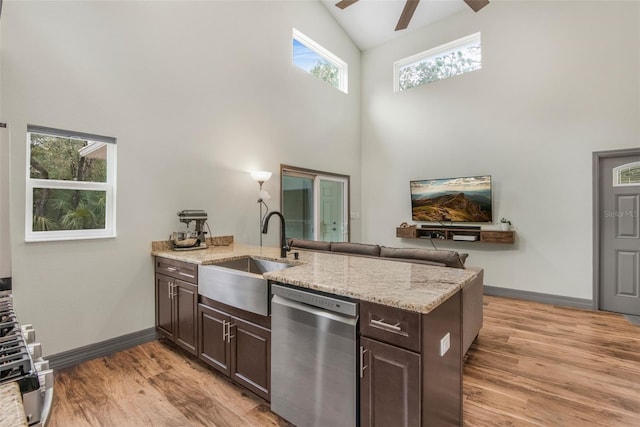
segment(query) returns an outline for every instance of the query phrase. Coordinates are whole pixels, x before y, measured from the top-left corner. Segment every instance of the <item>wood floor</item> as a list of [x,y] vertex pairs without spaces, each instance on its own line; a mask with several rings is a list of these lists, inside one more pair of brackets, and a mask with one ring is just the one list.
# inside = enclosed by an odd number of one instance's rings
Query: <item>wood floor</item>
[[[622,316],[609,313],[584,311],[497,297],[485,297],[484,326],[477,341],[470,349],[464,368],[464,425],[469,427],[482,426],[640,426],[640,327],[632,324]],[[287,422],[269,411],[268,404],[195,360],[160,340],[55,373],[55,399],[48,427],[101,426],[287,426]]]

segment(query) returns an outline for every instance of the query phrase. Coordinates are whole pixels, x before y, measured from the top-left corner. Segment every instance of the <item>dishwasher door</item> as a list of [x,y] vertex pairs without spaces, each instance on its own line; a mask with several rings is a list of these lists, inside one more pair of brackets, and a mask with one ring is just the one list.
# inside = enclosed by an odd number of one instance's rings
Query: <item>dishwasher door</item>
[[352,427],[357,425],[357,333],[358,307],[356,303],[280,286],[272,285],[272,314],[271,399],[271,410],[299,427],[313,426]]

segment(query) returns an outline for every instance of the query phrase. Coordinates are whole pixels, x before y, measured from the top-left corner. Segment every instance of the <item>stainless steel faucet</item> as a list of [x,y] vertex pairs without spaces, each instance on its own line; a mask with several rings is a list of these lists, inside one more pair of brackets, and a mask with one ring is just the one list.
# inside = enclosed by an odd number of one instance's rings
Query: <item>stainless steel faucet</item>
[[270,218],[274,215],[277,215],[280,219],[281,232],[280,235],[280,247],[281,251],[280,256],[282,258],[286,258],[287,252],[292,249],[287,245],[285,233],[285,221],[284,217],[280,212],[276,211],[271,211],[273,212],[268,213],[265,218],[262,230],[262,234],[267,234],[268,230],[268,226]]

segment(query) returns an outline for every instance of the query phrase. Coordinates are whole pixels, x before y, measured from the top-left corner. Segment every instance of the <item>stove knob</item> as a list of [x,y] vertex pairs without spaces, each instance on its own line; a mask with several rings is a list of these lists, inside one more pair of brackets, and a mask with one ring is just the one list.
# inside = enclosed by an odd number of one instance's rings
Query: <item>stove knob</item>
[[52,389],[54,385],[54,377],[53,370],[48,369],[38,373],[38,378],[40,386],[40,391],[44,392],[49,389]]
[[35,331],[31,325],[25,325],[21,327],[22,333],[24,337],[26,343],[29,344],[34,343],[36,339]]
[[41,358],[42,357],[42,353],[41,344],[39,343],[30,343],[32,344],[28,344],[28,348],[29,352],[30,353],[33,360],[36,360]]
[[34,362],[35,367],[38,372],[44,371],[50,369],[49,362],[50,361],[46,360],[42,359]]

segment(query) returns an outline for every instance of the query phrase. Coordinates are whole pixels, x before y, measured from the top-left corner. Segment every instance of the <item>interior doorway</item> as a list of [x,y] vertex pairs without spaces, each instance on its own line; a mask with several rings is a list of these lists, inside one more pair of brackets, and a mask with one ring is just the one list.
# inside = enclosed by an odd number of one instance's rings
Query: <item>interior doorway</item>
[[293,238],[311,240],[342,242],[348,242],[350,233],[348,217],[349,209],[349,176],[326,172],[312,170],[291,166],[281,165],[281,209],[286,221],[286,237]]
[[596,309],[640,316],[640,149],[617,150],[594,153],[593,159],[594,187],[594,304]]

